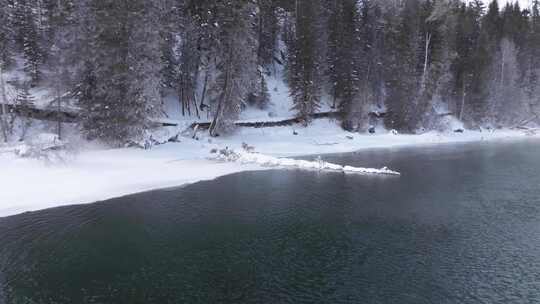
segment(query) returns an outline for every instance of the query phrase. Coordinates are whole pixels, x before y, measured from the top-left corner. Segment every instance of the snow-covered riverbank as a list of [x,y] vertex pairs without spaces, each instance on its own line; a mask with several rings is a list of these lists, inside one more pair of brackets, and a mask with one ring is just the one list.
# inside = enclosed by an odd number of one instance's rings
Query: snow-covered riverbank
[[301,128],[296,126],[261,129],[242,129],[234,136],[210,139],[203,135],[198,141],[188,138],[181,138],[181,143],[171,143],[156,147],[152,150],[130,149],[82,149],[76,156],[62,164],[47,164],[38,160],[18,158],[10,153],[0,153],[0,217],[52,207],[92,202],[155,189],[179,186],[247,170],[266,169],[258,164],[243,164],[239,162],[220,162],[208,159],[211,155],[209,150],[226,148],[241,150],[242,142],[254,147],[257,152],[275,157],[310,155],[349,152],[365,149],[403,147],[403,146],[468,142],[487,140],[508,140],[528,138],[522,131],[511,131],[450,133],[441,134],[433,132],[421,135],[394,135],[388,132],[375,135],[360,134],[344,132],[335,122],[320,119],[308,128]]

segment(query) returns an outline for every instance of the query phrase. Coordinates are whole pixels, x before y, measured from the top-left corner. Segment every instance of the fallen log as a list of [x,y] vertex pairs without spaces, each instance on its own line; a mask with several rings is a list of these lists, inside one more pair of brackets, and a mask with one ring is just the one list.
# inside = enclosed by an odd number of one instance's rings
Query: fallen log
[[527,119],[525,119],[518,123],[512,127],[510,128],[513,129],[520,129],[527,128],[526,125],[531,122],[539,119],[538,114],[534,114],[533,116]]
[[[276,121],[247,122],[238,122],[234,123],[235,126],[240,127],[263,128],[288,126],[303,123],[303,118],[296,117],[293,118]],[[322,112],[309,115],[309,118],[313,119],[332,118],[337,118],[341,117],[342,113],[340,112]],[[211,123],[209,122],[196,122],[189,127],[192,129],[198,128],[198,130],[209,130]],[[384,118],[388,113],[370,112],[369,116],[373,118]]]
[[442,113],[438,114],[439,117],[443,117],[455,115],[454,114],[453,112],[445,112],[447,113]]
[[[75,123],[80,121],[80,115],[76,111],[60,110],[53,108],[38,108],[30,106],[7,104],[5,104],[8,113],[13,113],[19,116],[32,118],[33,119],[67,123]],[[233,124],[236,126],[241,127],[262,128],[288,126],[303,123],[303,118],[295,117],[277,121],[237,122]],[[336,119],[342,116],[342,112],[331,111],[327,112],[316,113],[309,115],[309,119],[315,119],[331,118]],[[157,126],[170,127],[175,127],[180,124],[172,120],[163,120],[157,119],[155,122]],[[207,130],[210,128],[211,122],[197,122],[190,125],[190,129]],[[370,112],[369,114],[370,118],[379,119],[383,118],[388,114],[385,112]]]
[[79,114],[75,112],[64,110],[58,111],[57,109],[39,108],[34,107],[30,106],[9,104],[5,104],[5,109],[6,107],[8,113],[12,113],[22,117],[26,117],[38,120],[52,121],[57,122],[59,121],[63,123],[76,123],[79,119]]

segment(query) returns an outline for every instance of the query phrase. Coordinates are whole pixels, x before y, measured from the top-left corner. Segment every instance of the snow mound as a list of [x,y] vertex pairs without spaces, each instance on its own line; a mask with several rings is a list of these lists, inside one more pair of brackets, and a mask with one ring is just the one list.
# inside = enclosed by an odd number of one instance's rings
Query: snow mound
[[329,171],[335,171],[340,172],[373,175],[389,175],[400,176],[401,174],[386,167],[380,169],[344,166],[323,161],[320,157],[315,161],[298,160],[287,158],[278,158],[267,155],[252,152],[223,149],[213,157],[213,159],[227,162],[236,162],[244,164],[256,164],[265,167],[272,167],[293,168],[310,170]]

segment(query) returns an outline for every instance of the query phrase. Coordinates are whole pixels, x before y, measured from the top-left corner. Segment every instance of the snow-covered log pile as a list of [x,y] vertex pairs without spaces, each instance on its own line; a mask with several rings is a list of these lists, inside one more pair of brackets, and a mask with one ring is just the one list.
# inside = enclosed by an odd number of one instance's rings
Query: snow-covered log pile
[[244,151],[240,151],[228,149],[224,149],[217,151],[213,151],[215,155],[212,159],[229,162],[238,162],[244,164],[256,164],[265,167],[272,167],[293,168],[310,170],[329,171],[360,174],[379,175],[393,175],[397,176],[401,175],[399,172],[391,170],[386,167],[380,169],[372,168],[364,168],[360,167],[344,166],[323,161],[320,157],[315,161],[310,161],[285,158],[278,158],[258,153]]

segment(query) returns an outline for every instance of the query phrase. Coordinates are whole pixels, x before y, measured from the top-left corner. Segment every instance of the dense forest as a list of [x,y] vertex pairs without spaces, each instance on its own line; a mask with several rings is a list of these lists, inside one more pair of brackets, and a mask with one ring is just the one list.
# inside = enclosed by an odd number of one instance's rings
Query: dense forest
[[[500,8],[495,0],[486,6],[481,0],[464,2],[457,0],[276,0],[0,0],[0,74],[22,64],[27,77],[15,84],[18,92],[15,102],[2,93],[3,102],[32,103],[28,90],[43,86],[56,94],[59,107],[68,100],[74,101],[80,112],[80,128],[88,139],[99,139],[113,145],[122,144],[126,139],[139,137],[152,127],[155,118],[163,116],[163,97],[172,94],[178,97],[183,115],[196,117],[200,111],[209,111],[211,121],[210,134],[214,136],[231,131],[238,114],[247,107],[265,108],[269,102],[268,77],[281,77],[288,85],[295,113],[306,126],[325,100],[339,113],[340,123],[345,130],[363,132],[369,127],[368,112],[375,108],[385,109],[384,123],[387,128],[406,133],[435,129],[443,108],[470,127],[487,126],[491,127],[512,126],[532,118],[540,106],[540,0],[534,0],[527,9],[513,3]],[[7,119],[2,114],[1,125],[5,137]]]

